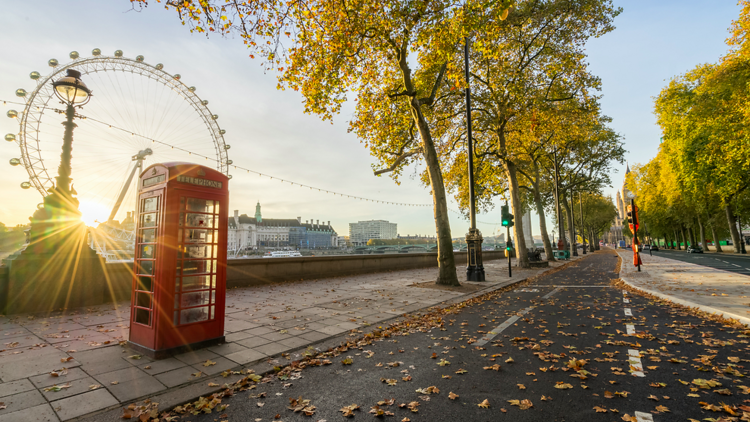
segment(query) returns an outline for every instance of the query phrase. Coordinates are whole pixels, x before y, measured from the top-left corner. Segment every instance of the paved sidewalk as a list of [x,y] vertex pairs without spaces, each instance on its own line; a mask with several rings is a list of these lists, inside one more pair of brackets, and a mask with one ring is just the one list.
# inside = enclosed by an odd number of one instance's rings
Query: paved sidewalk
[[617,249],[622,259],[620,278],[628,284],[651,294],[691,307],[697,307],[707,312],[738,320],[745,324],[750,324],[750,276],[735,273],[658,256],[651,256],[647,253],[641,254],[642,270],[639,274],[633,263],[633,251]]
[[[242,375],[229,372],[250,368],[262,362],[275,364],[282,353],[292,353],[291,358],[298,356],[295,352],[345,333],[392,319],[400,315],[449,301],[459,301],[524,280],[565,264],[558,262],[545,269],[521,270],[513,267],[513,278],[507,278],[507,260],[493,260],[485,264],[488,282],[479,283],[463,282],[462,292],[418,286],[421,282],[432,286],[437,270],[433,268],[304,281],[237,289],[227,291],[226,343],[216,346],[158,361],[139,356],[119,343],[128,339],[129,302],[70,311],[46,317],[27,315],[0,318],[0,421],[65,421],[116,408],[150,397],[164,409],[219,390],[219,386],[240,379]],[[465,268],[458,269],[459,280],[465,278]]]

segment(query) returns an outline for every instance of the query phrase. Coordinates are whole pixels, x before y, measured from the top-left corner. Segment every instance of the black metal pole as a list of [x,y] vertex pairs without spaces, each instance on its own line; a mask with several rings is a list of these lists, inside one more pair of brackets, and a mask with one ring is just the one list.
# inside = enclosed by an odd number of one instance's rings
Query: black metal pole
[[631,209],[633,213],[634,218],[633,223],[633,247],[635,251],[637,262],[638,272],[641,272],[640,257],[640,252],[638,236],[637,234],[638,230],[637,226],[638,222],[635,201],[634,203],[634,199],[631,199]]
[[469,62],[469,37],[465,36],[464,54],[465,76],[466,86],[465,90],[466,106],[467,134],[468,172],[469,203],[470,223],[470,229],[466,236],[467,244],[467,281],[485,281],[485,273],[482,261],[482,238],[481,233],[476,227],[475,202],[474,183],[473,160],[473,145],[471,111],[470,73]]
[[[586,244],[585,240],[584,235],[587,232],[584,228],[584,222],[582,203],[582,196],[580,190],[579,193],[579,206],[580,222],[581,220],[580,227],[582,235],[583,245],[583,252],[584,256],[587,252],[586,249]],[[593,243],[593,239],[589,239],[592,241]]]
[[506,245],[506,252],[508,260],[508,273],[509,277],[512,277],[511,256],[512,247],[512,243],[510,240],[510,236],[509,227],[506,227],[506,238],[507,236]]

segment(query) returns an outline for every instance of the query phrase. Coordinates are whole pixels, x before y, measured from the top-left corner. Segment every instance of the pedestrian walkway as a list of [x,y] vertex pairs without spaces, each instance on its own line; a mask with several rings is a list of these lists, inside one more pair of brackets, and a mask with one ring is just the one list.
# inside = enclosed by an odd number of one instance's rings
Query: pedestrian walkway
[[740,274],[709,267],[642,253],[641,258],[643,264],[639,273],[633,263],[633,251],[617,249],[618,253],[622,259],[620,278],[629,285],[649,293],[686,306],[697,307],[704,311],[730,318],[736,319],[745,324],[750,324],[750,276]]
[[[488,282],[479,283],[465,282],[459,291],[434,286],[436,269],[432,268],[305,281],[234,289],[227,292],[225,330],[227,343],[154,362],[122,346],[128,337],[129,302],[76,310],[44,317],[25,315],[0,318],[0,422],[25,420],[34,421],[65,421],[125,406],[149,397],[164,409],[219,390],[221,385],[242,378],[238,371],[269,360],[272,366],[280,355],[290,353],[292,359],[308,347],[348,332],[388,321],[403,314],[447,302],[460,301],[519,282],[565,264],[559,261],[544,269],[513,269],[513,278],[507,277],[507,260],[495,260],[485,263]],[[459,267],[459,280],[465,279],[464,268]]]

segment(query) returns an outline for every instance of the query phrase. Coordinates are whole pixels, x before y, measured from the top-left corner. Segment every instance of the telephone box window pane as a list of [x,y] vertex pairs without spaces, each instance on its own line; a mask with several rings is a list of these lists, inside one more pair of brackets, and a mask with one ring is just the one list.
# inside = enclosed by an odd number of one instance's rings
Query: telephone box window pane
[[155,240],[156,230],[154,229],[147,229],[141,231],[141,238],[139,243],[155,243],[156,239]]
[[209,316],[209,307],[203,307],[199,308],[193,308],[180,311],[180,324],[186,324],[196,322],[204,321],[208,320]]
[[136,295],[136,306],[146,308],[151,308],[151,295],[148,293],[141,292],[137,292]]
[[214,230],[187,229],[186,234],[185,243],[212,243],[214,236]]
[[137,267],[138,274],[151,275],[153,275],[154,263],[154,261],[139,260],[137,263]]
[[[202,276],[182,277],[182,291],[187,291],[207,289],[209,288],[210,281],[212,276],[204,275],[206,276]],[[215,278],[215,276],[212,277]]]
[[212,306],[210,308],[210,315],[209,319],[213,320],[215,317],[214,312],[214,308],[216,307]]
[[211,288],[213,289],[216,288],[216,275],[213,275],[212,278]]
[[180,307],[182,308],[198,306],[207,305],[210,303],[210,291],[200,291],[202,292],[184,293],[181,296],[181,300]]
[[141,212],[152,212],[157,210],[158,208],[158,200],[157,196],[152,198],[148,198],[143,200],[143,204]]
[[219,208],[219,201],[215,201],[214,213],[217,214],[219,214],[220,213]]
[[178,311],[174,311],[173,316],[173,325],[175,326],[179,325],[178,317],[179,313]]
[[200,212],[210,213],[214,213],[213,204],[214,201],[210,200],[194,198],[187,198],[187,211]]
[[212,253],[214,248],[210,245],[188,245],[186,248],[185,258],[216,258]]
[[175,294],[174,297],[174,309],[179,309],[179,294]]
[[155,246],[153,245],[141,245],[140,248],[140,258],[149,259],[153,259],[155,256]]
[[138,276],[138,281],[137,290],[149,291],[149,292],[153,291],[152,287],[153,285],[152,281],[154,280],[150,277],[140,276]]
[[146,325],[150,325],[150,316],[151,312],[148,310],[139,308],[135,308],[135,312],[134,321],[137,323]]
[[184,260],[183,263],[183,274],[186,275],[192,274],[211,273],[211,268],[210,261],[194,260]]
[[189,227],[213,228],[214,216],[209,214],[199,214],[187,213],[187,221],[186,225]]
[[156,218],[157,214],[155,213],[146,213],[148,214],[143,214],[141,217],[141,227],[155,227],[156,225]]

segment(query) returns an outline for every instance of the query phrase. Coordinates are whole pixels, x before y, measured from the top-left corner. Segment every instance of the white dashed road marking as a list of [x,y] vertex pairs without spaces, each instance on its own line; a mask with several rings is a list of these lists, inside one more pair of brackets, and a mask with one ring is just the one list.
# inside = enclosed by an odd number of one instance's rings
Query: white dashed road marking
[[741,266],[736,264],[732,264],[732,265],[737,267],[741,267]]
[[631,349],[628,350],[630,369],[634,376],[645,377],[639,351]]
[[636,417],[638,422],[653,422],[653,417],[652,415],[648,413],[640,412],[636,411],[635,413],[635,417]]
[[634,325],[628,324],[626,326],[627,333],[628,335],[632,335],[636,333],[635,332]]
[[625,316],[633,316],[632,313],[631,309],[629,308],[624,308],[624,312]]
[[546,299],[548,299],[549,298],[557,292],[561,290],[563,288],[561,287],[557,287],[549,293],[545,295],[541,298]]
[[625,298],[623,300],[624,303],[630,303],[629,299]]
[[522,316],[535,307],[531,306],[518,312],[515,316],[511,317],[503,323],[493,329],[489,332],[483,337],[479,340],[474,343],[474,345],[481,346],[487,344],[491,340],[520,319],[521,315]]

